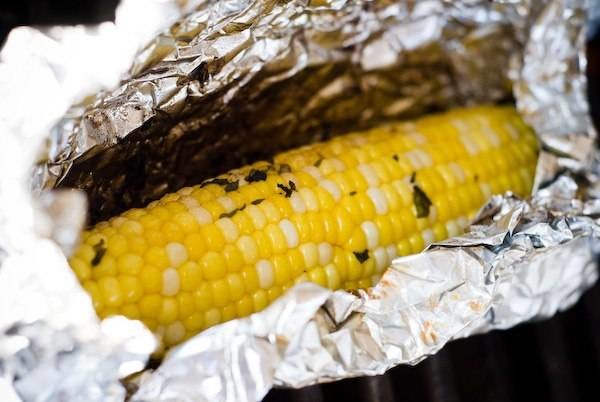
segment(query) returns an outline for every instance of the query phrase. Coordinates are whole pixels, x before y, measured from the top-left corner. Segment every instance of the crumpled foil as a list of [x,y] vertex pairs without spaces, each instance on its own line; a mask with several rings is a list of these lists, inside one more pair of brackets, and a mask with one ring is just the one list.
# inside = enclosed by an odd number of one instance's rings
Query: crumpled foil
[[[396,259],[375,287],[353,293],[326,290],[313,284],[297,285],[261,313],[210,328],[169,352],[158,368],[126,379],[131,401],[258,401],[274,386],[297,387],[354,376],[378,374],[398,364],[415,364],[439,350],[450,340],[547,317],[572,305],[597,278],[595,259],[599,244],[600,189],[598,155],[585,97],[584,25],[587,5],[584,0],[518,1],[350,1],[198,0],[191,13],[147,44],[138,54],[120,86],[85,99],[65,112],[60,103],[43,110],[42,124],[8,117],[9,146],[0,176],[0,278],[15,306],[2,319],[0,346],[0,387],[23,401],[120,400],[124,391],[115,380],[140,369],[148,353],[147,331],[122,318],[107,332],[94,320],[90,305],[66,266],[57,246],[68,252],[82,223],[83,202],[74,192],[47,192],[51,188],[76,187],[87,192],[93,222],[250,160],[267,158],[282,149],[331,136],[342,132],[460,105],[514,101],[525,119],[535,128],[543,144],[532,199],[520,200],[509,194],[494,196],[482,209],[467,234],[433,245],[421,254]],[[48,137],[33,169],[34,198],[25,188],[38,139]],[[66,78],[42,94],[68,87],[73,99],[83,91]],[[48,100],[28,105],[27,113],[38,113]],[[113,71],[100,86],[106,88],[119,72]],[[19,48],[19,40],[9,40],[7,47]],[[72,68],[77,56],[63,64]],[[63,293],[82,300],[75,304]]]
[[[128,392],[121,379],[144,368],[150,354],[156,346],[156,339],[141,323],[118,317],[100,322],[95,313],[91,300],[69,268],[65,257],[75,245],[86,219],[87,202],[83,192],[72,190],[49,191],[32,198],[30,187],[32,166],[39,157],[39,149],[51,128],[72,103],[99,89],[116,85],[140,46],[165,27],[165,23],[179,19],[187,6],[159,0],[129,0],[120,5],[116,23],[106,23],[91,27],[56,27],[41,31],[26,27],[13,30],[0,54],[0,398],[4,402],[50,401],[63,402],[122,402]],[[138,21],[141,6],[147,19],[142,24]]]

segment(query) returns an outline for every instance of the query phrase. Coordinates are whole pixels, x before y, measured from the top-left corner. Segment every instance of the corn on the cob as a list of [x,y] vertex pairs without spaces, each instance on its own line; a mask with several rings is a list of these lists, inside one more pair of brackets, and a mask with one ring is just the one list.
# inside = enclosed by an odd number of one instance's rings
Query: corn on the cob
[[536,162],[537,144],[534,135],[511,107],[479,107],[460,109],[410,122],[397,123],[307,146],[277,155],[273,163],[261,162],[235,170],[194,187],[184,188],[141,209],[130,210],[85,232],[83,242],[70,260],[70,265],[92,298],[97,312],[102,317],[118,314],[141,320],[151,329],[162,335],[167,346],[176,344],[207,327],[261,310],[296,282],[309,280],[332,289],[366,288],[374,284],[394,257],[419,252],[429,243],[461,233],[470,218],[490,195],[508,190],[525,196],[530,190]]

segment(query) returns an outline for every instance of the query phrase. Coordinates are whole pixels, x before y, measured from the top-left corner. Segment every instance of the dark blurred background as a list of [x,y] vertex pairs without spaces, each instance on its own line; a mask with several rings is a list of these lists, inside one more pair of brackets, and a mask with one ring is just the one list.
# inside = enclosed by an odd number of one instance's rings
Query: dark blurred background
[[95,23],[114,20],[115,10],[118,0],[0,0],[0,41],[3,41],[7,34],[13,27],[23,25],[70,25]]
[[[600,401],[600,285],[596,285],[571,309],[543,322],[524,324],[507,331],[495,331],[489,334],[452,342],[439,353],[414,367],[400,366],[381,376],[353,379],[296,390],[272,390],[264,400],[270,402],[387,402],[538,402]],[[113,20],[117,0],[22,0],[14,2],[4,0],[0,6],[0,42],[3,42],[11,28],[21,25],[87,24]],[[600,11],[597,20],[592,22],[588,44],[589,95],[593,118],[598,128],[600,121]]]

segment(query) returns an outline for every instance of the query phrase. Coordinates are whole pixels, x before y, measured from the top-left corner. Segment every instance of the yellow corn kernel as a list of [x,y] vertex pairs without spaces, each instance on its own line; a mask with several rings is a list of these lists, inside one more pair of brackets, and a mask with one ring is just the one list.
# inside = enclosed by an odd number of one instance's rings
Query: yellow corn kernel
[[275,284],[281,286],[286,284],[291,281],[291,266],[288,257],[285,255],[276,255],[273,259],[273,268]]
[[206,253],[202,258],[200,262],[202,269],[202,276],[208,280],[213,280],[217,279],[222,278],[226,275],[226,264],[225,259],[222,254],[215,252],[211,251]]
[[252,233],[255,229],[252,221],[247,214],[242,212],[238,212],[231,218],[232,220],[238,228],[240,235],[247,235]]
[[204,326],[204,313],[196,312],[184,319],[183,323],[186,330],[192,333],[196,333],[200,331]]
[[178,307],[179,317],[187,317],[191,315],[195,312],[195,302],[194,295],[189,292],[179,292],[175,297],[177,301]]
[[144,258],[146,263],[155,266],[159,268],[167,268],[169,265],[169,260],[165,248],[160,247],[150,246],[144,256]]
[[191,261],[187,261],[178,268],[179,278],[180,276],[181,289],[184,291],[193,291],[198,288],[202,281],[203,277],[202,272],[202,268],[195,262]]
[[218,308],[213,308],[207,311],[206,311],[204,316],[205,326],[208,327],[213,326],[221,322],[221,312]]
[[226,306],[230,300],[230,295],[228,283],[225,279],[219,279],[214,281],[211,281],[211,285],[212,299],[215,306],[220,307]]
[[162,302],[162,296],[155,294],[147,294],[142,297],[142,299],[138,302],[138,306],[142,317],[147,318],[156,318],[157,313],[161,306]]
[[137,254],[128,253],[120,256],[117,260],[117,266],[119,273],[126,275],[138,275],[144,265],[144,261],[142,257]]
[[85,263],[84,261],[77,257],[73,257],[70,261],[70,264],[72,268],[80,282],[83,282],[89,279],[92,275],[92,271],[90,265]]
[[221,310],[221,320],[222,322],[231,320],[235,318],[236,318],[236,310],[235,305],[231,305],[224,306]]
[[115,260],[111,256],[105,255],[98,264],[94,265],[92,262],[92,275],[95,280],[98,280],[105,277],[113,277],[118,273],[117,266]]
[[140,271],[140,277],[141,283],[146,293],[159,293],[162,288],[162,271],[156,267],[151,265],[147,265]]
[[255,243],[256,243],[260,258],[266,258],[270,257],[273,253],[271,242],[267,234],[263,231],[257,231],[252,234]]
[[123,300],[119,282],[116,277],[103,277],[98,281],[98,285],[101,297],[105,306],[110,307],[116,307],[122,304]]
[[166,297],[162,299],[162,301],[159,310],[155,312],[157,320],[159,324],[167,325],[174,322],[178,316],[178,304],[176,299],[172,297]]
[[221,250],[225,244],[225,239],[220,229],[214,224],[209,224],[207,225],[201,226],[200,230],[206,246],[207,250],[217,251]]
[[206,250],[204,243],[204,239],[200,233],[190,233],[184,238],[183,243],[186,249],[188,256],[191,260],[196,261],[200,260],[204,254]]
[[283,293],[282,287],[278,286],[273,286],[266,290],[268,302],[269,303],[273,302],[276,299]]
[[257,312],[262,310],[267,306],[269,302],[267,294],[263,289],[258,290],[252,294],[252,298],[254,307],[254,311],[258,311]]
[[254,311],[254,307],[252,299],[253,298],[248,295],[246,295],[236,302],[236,315],[239,317],[245,317],[253,313]]
[[131,276],[127,275],[118,277],[118,281],[123,300],[126,303],[135,303],[140,300],[144,293],[144,289],[140,280],[135,276]]
[[[107,245],[107,253],[114,257],[118,257],[128,251],[127,241],[126,237],[120,234],[114,234],[108,238]],[[97,242],[91,244],[99,244]]]
[[211,287],[209,282],[202,282],[199,286],[193,293],[194,300],[194,304],[196,311],[208,311],[212,307],[214,303],[212,298],[212,294]]
[[141,313],[139,307],[135,304],[122,305],[120,313],[131,319],[138,319],[138,320],[142,318]]

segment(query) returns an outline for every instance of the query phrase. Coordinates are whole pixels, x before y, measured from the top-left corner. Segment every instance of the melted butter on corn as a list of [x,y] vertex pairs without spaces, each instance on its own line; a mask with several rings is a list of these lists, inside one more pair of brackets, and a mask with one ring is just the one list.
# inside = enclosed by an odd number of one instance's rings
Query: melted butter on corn
[[426,117],[413,122],[396,123],[306,146],[277,155],[273,163],[261,162],[235,170],[199,185],[182,189],[150,204],[146,208],[130,210],[85,232],[82,243],[70,260],[70,265],[89,294],[100,317],[119,314],[140,320],[162,337],[166,346],[174,345],[212,325],[260,311],[296,282],[309,281],[334,289],[354,289],[372,286],[395,257],[419,252],[431,242],[459,234],[490,195],[510,190],[523,196],[530,192],[537,155],[537,145],[534,134],[510,107],[476,107]]

